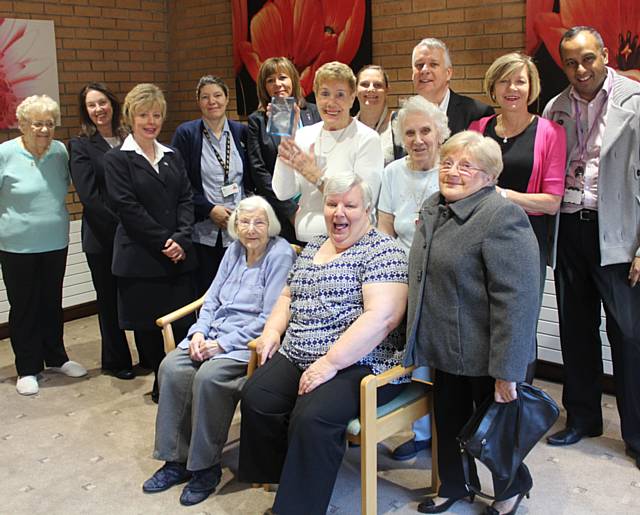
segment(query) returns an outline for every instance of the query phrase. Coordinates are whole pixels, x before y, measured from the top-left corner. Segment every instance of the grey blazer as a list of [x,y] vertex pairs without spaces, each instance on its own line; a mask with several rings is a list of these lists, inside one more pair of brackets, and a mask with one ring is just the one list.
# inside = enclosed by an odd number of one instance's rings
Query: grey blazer
[[407,345],[404,364],[428,365],[452,374],[467,376],[488,376],[509,381],[524,381],[528,364],[535,358],[535,336],[539,299],[539,249],[526,214],[520,207],[498,195],[493,187],[487,187],[463,199],[445,206],[438,192],[426,200],[422,207],[409,258],[409,285]]

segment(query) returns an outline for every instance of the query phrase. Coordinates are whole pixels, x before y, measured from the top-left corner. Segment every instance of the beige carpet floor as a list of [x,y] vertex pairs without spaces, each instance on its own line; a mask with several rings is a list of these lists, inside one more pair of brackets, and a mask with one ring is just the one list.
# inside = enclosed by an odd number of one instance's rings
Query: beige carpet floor
[[[90,369],[89,377],[72,379],[46,372],[42,374],[40,394],[24,398],[15,392],[16,375],[9,341],[0,341],[0,515],[42,514],[260,514],[272,504],[274,494],[235,481],[238,453],[239,418],[236,414],[223,460],[223,479],[218,492],[200,505],[188,508],[179,505],[180,486],[155,496],[141,493],[141,484],[160,465],[151,458],[156,408],[147,394],[151,388],[152,376],[141,376],[132,381],[120,381],[100,373],[97,318],[91,317],[65,324],[66,348],[71,358],[81,362]],[[585,440],[570,448],[552,448],[540,442],[526,460],[534,478],[534,488],[519,510],[519,514],[640,514],[640,472],[624,454],[615,402],[611,397],[604,397],[603,404],[606,424],[604,437]],[[409,436],[408,431],[379,446],[379,513],[414,514],[430,476],[430,459],[426,452],[407,462],[396,462],[388,458],[389,450]],[[359,449],[349,449],[339,475],[328,513],[339,515],[359,513]],[[480,514],[485,504],[478,500],[475,504],[457,503],[449,513]],[[559,401],[562,387],[552,383],[538,382]],[[483,483],[488,486],[487,475],[483,473]],[[563,413],[557,427],[565,423]]]

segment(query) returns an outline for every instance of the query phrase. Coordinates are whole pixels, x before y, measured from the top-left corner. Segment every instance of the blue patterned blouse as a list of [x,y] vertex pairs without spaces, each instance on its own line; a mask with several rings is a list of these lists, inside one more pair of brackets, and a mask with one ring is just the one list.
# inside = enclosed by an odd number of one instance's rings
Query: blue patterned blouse
[[[291,315],[288,329],[279,352],[302,369],[306,369],[315,361],[327,353],[329,349],[363,312],[363,299],[362,286],[367,283],[407,283],[407,255],[395,240],[371,228],[361,239],[335,259],[325,264],[313,264],[313,258],[327,237],[323,236],[314,237],[307,245],[292,269],[288,281],[291,291]],[[397,350],[396,343],[403,335],[395,331],[357,363],[370,367],[376,375],[402,362],[402,351]]]

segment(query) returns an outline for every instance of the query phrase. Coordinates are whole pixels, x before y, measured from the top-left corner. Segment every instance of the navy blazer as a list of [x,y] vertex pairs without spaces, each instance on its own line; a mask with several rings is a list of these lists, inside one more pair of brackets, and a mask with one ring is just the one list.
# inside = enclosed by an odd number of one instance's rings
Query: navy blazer
[[[114,275],[124,277],[160,277],[173,276],[195,269],[196,261],[192,247],[191,234],[194,221],[191,185],[187,176],[183,160],[178,152],[167,152],[159,163],[159,174],[145,158],[133,151],[122,151],[118,146],[104,155],[105,179],[109,199],[119,220],[115,235],[112,271]],[[166,242],[170,238],[177,242],[186,253],[187,259],[175,264],[162,253]]]
[[[193,191],[193,202],[195,210],[195,216],[197,221],[208,218],[214,204],[208,201],[205,195],[202,182],[201,165],[201,160],[204,124],[202,118],[181,124],[176,130],[171,141],[171,145],[179,150],[184,160],[187,172]],[[243,124],[228,119],[230,129],[235,145],[243,162],[243,185],[245,194],[253,191],[253,186],[248,169],[247,156],[247,127]]]
[[[283,201],[278,199],[272,189],[272,179],[278,152],[278,147],[281,140],[280,136],[269,134],[266,129],[267,125],[267,116],[265,111],[257,110],[248,117],[248,154],[250,174],[257,193],[267,199],[281,219],[290,220],[297,210],[297,204],[292,200]],[[300,118],[303,126],[311,125],[322,121],[315,104],[307,103],[305,107],[300,110]]]
[[83,206],[82,225],[81,231],[83,252],[91,254],[111,253],[117,224],[117,217],[108,205],[104,173],[104,154],[112,148],[97,131],[93,136],[85,137],[85,136],[73,138],[69,141],[70,169],[74,185]]
[[[467,129],[472,122],[486,116],[494,114],[494,109],[490,106],[467,96],[460,95],[451,90],[447,111],[448,125],[452,135]],[[396,160],[406,155],[406,153],[400,142],[394,143],[394,156]]]

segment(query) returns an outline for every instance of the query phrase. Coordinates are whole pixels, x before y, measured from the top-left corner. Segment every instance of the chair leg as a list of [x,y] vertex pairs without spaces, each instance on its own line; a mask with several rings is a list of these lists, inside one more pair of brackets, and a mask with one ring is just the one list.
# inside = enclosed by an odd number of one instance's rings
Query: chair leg
[[361,511],[362,515],[377,515],[377,445],[378,441],[376,428],[377,420],[376,408],[377,404],[377,394],[376,383],[373,381],[369,381],[361,389],[361,505]]
[[431,489],[434,495],[437,495],[440,485],[438,466],[438,450],[437,439],[438,437],[435,422],[433,403],[433,392],[430,392],[430,404],[432,408],[431,411],[431,423],[432,443],[431,447],[432,457]]

